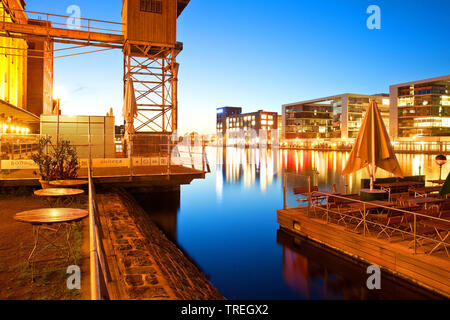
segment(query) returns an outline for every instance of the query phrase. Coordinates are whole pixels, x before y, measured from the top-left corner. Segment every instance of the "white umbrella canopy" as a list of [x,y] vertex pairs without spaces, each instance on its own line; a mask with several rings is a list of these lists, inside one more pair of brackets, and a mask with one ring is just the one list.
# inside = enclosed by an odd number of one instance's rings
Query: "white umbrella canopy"
[[348,175],[362,169],[367,168],[371,179],[371,190],[373,190],[373,183],[376,179],[376,174],[377,168],[381,168],[386,171],[391,173],[396,176],[403,178],[403,174],[393,149],[385,126],[376,102],[372,100],[366,113],[349,159],[343,171],[343,175]]
[[137,114],[137,105],[134,87],[133,82],[130,78],[127,82],[124,99],[123,111],[123,117],[126,123],[125,128],[125,132],[126,136],[133,135],[135,132],[134,123],[134,119]]

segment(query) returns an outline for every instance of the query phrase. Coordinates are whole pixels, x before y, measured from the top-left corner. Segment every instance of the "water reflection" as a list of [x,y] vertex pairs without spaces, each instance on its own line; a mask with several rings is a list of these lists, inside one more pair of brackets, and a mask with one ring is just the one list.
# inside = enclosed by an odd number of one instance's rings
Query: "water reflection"
[[277,236],[277,242],[283,246],[283,278],[288,286],[299,294],[302,299],[353,300],[362,300],[395,299],[400,298],[407,299],[440,298],[432,294],[398,279],[394,279],[390,275],[382,274],[382,290],[368,290],[365,285],[367,278],[366,265],[360,264],[333,253],[313,243],[279,230]]
[[[299,238],[287,237],[278,231],[279,227],[276,220],[276,210],[283,206],[283,179],[286,175],[288,186],[288,206],[298,206],[292,193],[292,187],[307,186],[307,177],[322,190],[331,190],[333,183],[341,191],[348,185],[348,192],[358,192],[362,178],[368,178],[365,170],[351,175],[345,180],[341,173],[350,153],[276,150],[259,150],[228,148],[224,149],[208,148],[208,152],[212,173],[206,176],[206,180],[197,180],[175,192],[137,195],[138,200],[162,230],[174,241],[198,264],[224,296],[230,299],[339,299],[428,298],[428,294],[408,287],[394,279],[383,283],[383,291],[378,293],[368,292],[364,286],[367,278],[364,267],[330,254],[322,249],[304,242],[298,242]],[[405,175],[425,174],[428,179],[438,179],[440,169],[434,162],[434,157],[426,155],[397,155]],[[377,177],[390,177],[380,170]],[[448,169],[444,166],[443,177]]]
[[[216,190],[221,193],[223,191],[223,184],[242,184],[247,188],[253,188],[257,183],[262,193],[266,192],[268,187],[272,186],[277,176],[281,173],[282,168],[279,164],[279,159],[277,151],[272,149],[236,148],[229,148],[223,149],[221,148],[216,150]],[[222,198],[220,193],[217,198]]]

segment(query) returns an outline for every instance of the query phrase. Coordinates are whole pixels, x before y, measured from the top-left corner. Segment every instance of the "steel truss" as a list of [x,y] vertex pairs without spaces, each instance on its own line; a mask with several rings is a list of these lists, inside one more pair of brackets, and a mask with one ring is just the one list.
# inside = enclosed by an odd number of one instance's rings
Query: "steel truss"
[[124,85],[130,79],[133,81],[138,111],[135,117],[134,126],[136,133],[152,132],[153,133],[165,133],[169,134],[175,132],[178,124],[177,101],[177,85],[178,65],[176,62],[176,56],[179,51],[174,47],[154,46],[147,43],[135,44],[127,42],[124,47]]

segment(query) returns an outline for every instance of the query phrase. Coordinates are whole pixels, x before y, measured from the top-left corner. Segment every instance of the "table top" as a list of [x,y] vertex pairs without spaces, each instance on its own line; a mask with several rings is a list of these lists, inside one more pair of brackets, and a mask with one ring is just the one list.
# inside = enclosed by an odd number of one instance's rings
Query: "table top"
[[361,193],[374,194],[385,194],[388,193],[384,190],[376,189],[371,190],[369,189],[361,189],[360,191]]
[[421,223],[426,226],[430,226],[440,230],[450,231],[450,221],[446,222],[437,220],[425,220],[421,221]]
[[439,186],[432,186],[430,187],[424,187],[414,188],[410,188],[410,191],[420,193],[426,193],[437,192],[441,190],[443,188]]
[[72,222],[79,221],[87,217],[90,213],[86,210],[69,208],[46,208],[44,209],[40,209],[28,211],[21,212],[15,215],[14,219],[20,222],[35,224],[47,224],[64,223],[68,223]]
[[88,181],[84,180],[56,180],[54,181],[50,181],[49,184],[53,186],[75,186],[87,185],[88,183]]
[[34,193],[36,196],[47,197],[58,197],[73,196],[80,195],[84,193],[84,190],[78,189],[57,188],[50,188],[48,189],[43,189],[35,191]]
[[445,183],[446,180],[428,180],[428,182],[435,184],[441,184],[441,185]]
[[385,207],[390,207],[394,206],[394,204],[390,202],[379,200],[375,200],[377,201],[371,201],[367,203],[363,203],[359,202],[349,203],[348,205],[352,207],[363,208],[364,206],[367,208],[375,208],[384,206]]
[[337,192],[327,191],[318,191],[320,192],[314,191],[316,192],[312,192],[311,195],[313,197],[322,197],[322,196],[324,197],[332,195],[339,195],[341,194]]
[[410,186],[414,186],[423,185],[424,183],[425,182],[411,181],[403,181],[401,182],[382,183],[375,183],[375,186],[378,186],[386,188],[399,187]]
[[432,203],[440,203],[445,201],[444,199],[429,197],[419,197],[417,198],[410,198],[406,200],[409,202],[411,202],[419,204]]

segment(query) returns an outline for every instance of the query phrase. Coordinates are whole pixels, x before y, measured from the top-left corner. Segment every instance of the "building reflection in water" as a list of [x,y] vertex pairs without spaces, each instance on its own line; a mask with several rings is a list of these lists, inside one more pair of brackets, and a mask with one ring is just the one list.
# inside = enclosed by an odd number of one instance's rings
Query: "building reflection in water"
[[218,148],[216,151],[216,190],[218,194],[218,199],[220,199],[224,184],[231,185],[242,185],[246,188],[253,188],[258,185],[262,193],[265,193],[269,187],[273,185],[277,177],[281,172],[281,167],[278,160],[278,149],[233,148]]
[[[282,170],[282,175],[287,174],[288,188],[296,187],[307,186],[307,177],[311,177],[311,184],[318,186],[322,190],[331,190],[334,183],[339,192],[345,192],[345,186],[347,186],[347,193],[358,193],[361,186],[361,180],[370,178],[365,170],[361,170],[346,177],[342,176],[342,170],[348,160],[350,153],[336,152],[302,151],[284,150],[279,153]],[[427,180],[439,178],[439,168],[434,162],[434,157],[431,155],[422,155],[398,154],[397,156],[405,176],[420,175],[425,175]],[[392,177],[392,175],[380,169],[377,172],[377,178],[381,178]]]
[[394,279],[389,275],[382,273],[382,290],[369,290],[366,285],[368,276],[366,272],[367,266],[349,260],[337,254],[332,253],[305,239],[300,238],[279,230],[277,234],[277,242],[283,246],[283,278],[287,285],[303,299],[347,300],[386,299],[411,299],[440,298],[430,293],[398,279]]

